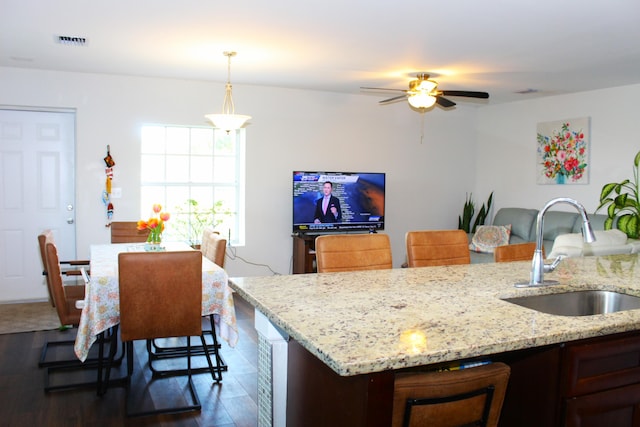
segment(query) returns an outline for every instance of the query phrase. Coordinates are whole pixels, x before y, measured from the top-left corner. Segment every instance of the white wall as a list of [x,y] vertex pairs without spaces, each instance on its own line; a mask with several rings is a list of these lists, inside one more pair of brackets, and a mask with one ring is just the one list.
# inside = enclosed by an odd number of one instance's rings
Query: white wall
[[[639,121],[637,101],[640,96],[640,84],[568,95],[556,96],[487,107],[478,110],[477,157],[476,168],[478,172],[475,193],[483,195],[495,190],[495,211],[501,207],[512,206],[540,209],[549,199],[561,196],[571,197],[581,202],[590,214],[598,207],[600,191],[603,185],[610,182],[619,182],[626,178],[633,178],[632,168],[634,155],[640,150],[640,139],[634,127]],[[579,185],[536,185],[536,124],[540,122],[568,119],[590,116],[591,150],[589,165],[589,184]],[[569,206],[558,205],[554,210],[572,210]]]
[[[387,172],[386,231],[392,239],[394,265],[399,266],[404,260],[404,233],[411,229],[434,228],[455,228],[467,192],[485,196],[483,191],[473,190],[476,177],[475,120],[477,108],[461,104],[453,111],[432,110],[424,116],[424,140],[421,144],[421,116],[403,103],[386,106],[378,106],[379,97],[240,85],[235,84],[233,94],[237,112],[254,116],[247,130],[246,246],[233,249],[238,259],[227,261],[227,271],[233,276],[272,274],[267,268],[249,263],[265,264],[278,273],[287,274],[291,269],[291,172],[297,169]],[[114,220],[139,220],[139,131],[143,123],[205,125],[204,113],[220,112],[225,84],[207,82],[45,71],[0,67],[0,106],[74,108],[77,112],[77,245],[79,257],[88,257],[90,244],[109,242],[109,233],[105,226],[105,210],[100,198],[104,183],[104,158],[108,144],[116,162],[113,186],[122,187],[123,197],[115,200]]]

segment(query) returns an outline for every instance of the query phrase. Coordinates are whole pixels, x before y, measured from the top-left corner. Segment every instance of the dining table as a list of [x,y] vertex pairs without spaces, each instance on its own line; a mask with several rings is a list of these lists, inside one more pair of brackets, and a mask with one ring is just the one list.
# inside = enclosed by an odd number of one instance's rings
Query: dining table
[[[145,243],[124,243],[122,244],[98,244],[90,246],[90,278],[86,284],[84,304],[74,347],[75,354],[82,361],[86,361],[92,345],[97,341],[99,335],[120,323],[118,269],[118,254],[125,252],[140,252],[145,251]],[[218,328],[219,336],[227,342],[231,347],[235,347],[238,340],[238,335],[232,289],[228,286],[228,275],[224,269],[203,256],[202,265],[202,315],[207,316],[213,314]],[[163,244],[163,250],[170,251],[196,250],[184,242],[168,242]],[[139,285],[144,287],[144,282]]]

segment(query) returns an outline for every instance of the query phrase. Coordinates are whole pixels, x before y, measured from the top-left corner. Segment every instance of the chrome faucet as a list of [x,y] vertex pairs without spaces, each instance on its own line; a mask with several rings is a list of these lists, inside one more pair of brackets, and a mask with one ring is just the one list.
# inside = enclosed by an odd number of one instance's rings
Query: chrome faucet
[[560,255],[554,260],[552,264],[544,264],[542,249],[543,249],[543,225],[545,212],[552,206],[558,203],[568,203],[577,209],[581,216],[583,224],[582,231],[584,241],[588,243],[594,242],[596,239],[585,209],[582,204],[572,199],[563,197],[549,200],[537,214],[536,233],[536,248],[533,256],[531,273],[529,282],[522,282],[514,284],[517,287],[528,287],[552,285],[557,283],[557,281],[549,280],[544,281],[544,273],[552,272],[557,266],[565,255]]

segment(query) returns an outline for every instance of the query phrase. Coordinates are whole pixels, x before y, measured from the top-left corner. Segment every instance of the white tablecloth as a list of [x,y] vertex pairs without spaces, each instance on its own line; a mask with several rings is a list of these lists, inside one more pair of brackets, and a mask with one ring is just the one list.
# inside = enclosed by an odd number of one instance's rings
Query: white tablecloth
[[[144,244],[117,244],[91,245],[90,267],[91,279],[86,288],[84,304],[74,349],[78,358],[83,361],[87,358],[90,348],[97,339],[97,335],[118,324],[119,318],[118,254],[122,252],[137,251],[144,251]],[[237,343],[238,337],[232,291],[228,284],[228,276],[224,269],[203,257],[202,272],[203,293],[202,300],[202,315],[215,314],[219,330],[219,335],[233,347]],[[166,250],[170,251],[187,250],[191,249],[188,245],[181,243],[165,243]]]

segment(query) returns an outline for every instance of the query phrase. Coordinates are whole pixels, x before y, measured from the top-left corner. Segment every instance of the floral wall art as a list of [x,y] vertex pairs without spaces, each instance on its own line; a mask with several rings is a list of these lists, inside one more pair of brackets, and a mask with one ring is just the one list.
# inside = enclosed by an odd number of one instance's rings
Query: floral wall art
[[589,164],[589,143],[590,139],[589,126],[589,117],[557,121],[537,123],[537,184],[588,184],[589,180],[588,172]]

